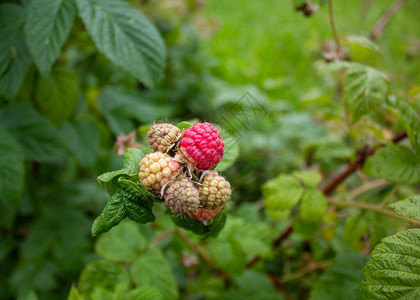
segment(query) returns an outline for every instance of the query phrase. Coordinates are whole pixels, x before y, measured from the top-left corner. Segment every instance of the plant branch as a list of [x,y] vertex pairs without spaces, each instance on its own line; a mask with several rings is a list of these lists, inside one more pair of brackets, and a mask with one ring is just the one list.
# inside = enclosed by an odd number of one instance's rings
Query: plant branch
[[218,269],[218,268],[215,263],[209,255],[205,252],[197,245],[182,231],[178,228],[176,226],[175,232],[185,243],[188,247],[199,255],[210,267],[214,269]]
[[161,242],[173,234],[174,232],[173,230],[169,230],[164,232],[155,239],[150,243],[150,247],[154,247],[158,245]]
[[334,259],[330,259],[330,260],[321,261],[317,262],[312,262],[306,266],[295,272],[287,275],[282,278],[281,281],[283,283],[301,278],[307,274],[312,272],[318,269],[324,269],[328,267]]
[[340,184],[349,176],[355,171],[357,170],[358,166],[362,163],[361,156],[357,156],[355,160],[350,164],[349,164],[345,170],[338,175],[324,188],[323,193],[328,196],[329,195],[334,191],[339,184]]
[[[293,228],[291,224],[289,227],[287,227],[285,231],[284,231],[275,239],[273,243],[273,247],[274,249],[278,248],[283,241],[289,237],[293,230]],[[261,258],[258,256],[255,257],[247,263],[247,267],[249,268],[256,264]]]
[[336,27],[333,15],[333,5],[332,0],[329,0],[328,2],[329,14],[329,19],[330,25],[334,39],[336,46],[336,52],[338,60],[341,60],[342,58],[342,48],[340,42],[339,37],[337,33]]
[[393,143],[397,143],[401,141],[402,140],[407,137],[407,135],[406,131],[404,131],[400,133],[395,136],[394,137],[392,140]]
[[382,202],[381,204],[382,210],[383,212],[387,206],[389,202],[394,195],[397,191],[399,187],[399,184],[395,184],[391,191],[385,198]]
[[382,205],[375,204],[371,203],[355,202],[346,202],[334,200],[328,200],[328,203],[332,205],[344,207],[354,207],[363,209],[373,211],[387,215],[396,218],[406,221],[411,223],[420,225],[420,221],[410,218],[411,217],[400,216],[396,214],[393,211],[385,209],[384,211]]
[[[284,284],[290,281],[291,281],[299,279],[312,272],[319,269],[326,269],[334,260],[335,259],[332,259],[323,261],[315,262],[311,262],[307,265],[293,273],[288,274],[283,277],[277,276],[268,273],[268,277],[271,282],[277,289],[278,290],[284,293],[288,291],[285,289]],[[288,299],[292,299],[292,297],[289,293],[289,297],[285,297]],[[287,296],[286,293],[285,296]]]
[[[336,59],[341,60],[343,59],[342,48],[340,41],[340,39],[338,35],[335,23],[333,11],[333,5],[332,0],[328,0],[329,16],[329,20],[331,29],[335,43],[336,53]],[[339,84],[337,92],[337,95],[344,99],[345,87],[344,77],[344,73],[341,67],[338,71],[339,79]],[[350,122],[351,122],[349,113],[348,112],[348,106],[346,101],[344,101],[344,112],[347,126],[349,126]]]
[[283,294],[286,299],[287,300],[293,300],[295,299],[288,289],[284,287],[283,283],[281,280],[279,276],[276,276],[271,274],[267,274],[267,277],[268,279],[275,288]]
[[[324,188],[323,192],[326,196],[330,195],[336,188],[339,185],[348,177],[355,171],[360,167],[362,167],[364,163],[368,157],[374,154],[377,149],[373,149],[366,146],[363,150],[359,151],[354,161],[349,164],[345,170],[338,175]],[[407,133],[404,131],[395,136],[391,141],[393,143],[397,143],[406,137]],[[381,147],[385,145],[381,145]]]
[[377,38],[382,34],[383,28],[387,25],[390,20],[401,8],[404,4],[405,4],[406,0],[397,0],[392,3],[380,18],[378,19],[369,35],[369,38],[373,40]]
[[176,233],[185,243],[190,249],[199,255],[202,259],[209,267],[211,269],[222,276],[224,278],[226,285],[229,285],[230,279],[230,275],[226,272],[218,267],[214,261],[208,254],[207,252],[206,252],[197,245],[181,230],[177,227],[176,226],[174,233]]
[[364,193],[373,189],[387,185],[391,184],[391,183],[384,179],[380,179],[376,180],[370,181],[356,188],[349,193],[350,198],[355,198]]

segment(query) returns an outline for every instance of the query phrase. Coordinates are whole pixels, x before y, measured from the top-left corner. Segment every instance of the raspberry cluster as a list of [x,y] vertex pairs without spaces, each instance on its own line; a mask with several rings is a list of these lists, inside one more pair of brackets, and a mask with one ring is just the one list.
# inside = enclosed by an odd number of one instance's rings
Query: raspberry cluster
[[210,220],[219,213],[231,196],[231,188],[229,182],[215,171],[210,169],[216,166],[222,158],[224,153],[224,143],[217,129],[209,123],[205,122],[192,125],[182,133],[176,126],[168,123],[161,123],[153,125],[148,132],[149,143],[154,152],[147,155],[140,161],[138,174],[140,182],[146,189],[155,194],[159,194],[174,214],[183,214],[200,221]]

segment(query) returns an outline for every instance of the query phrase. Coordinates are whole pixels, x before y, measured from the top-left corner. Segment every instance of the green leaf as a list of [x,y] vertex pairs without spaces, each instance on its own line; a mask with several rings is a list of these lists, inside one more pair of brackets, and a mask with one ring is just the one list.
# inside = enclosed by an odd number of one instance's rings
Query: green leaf
[[262,190],[263,195],[265,200],[265,207],[269,215],[275,219],[279,219],[286,218],[293,207],[299,200],[304,192],[303,188],[296,179],[291,176],[287,175],[281,175],[268,181],[263,185]]
[[363,214],[358,214],[360,215],[349,216],[346,220],[345,226],[343,234],[343,241],[349,244],[352,250],[356,251],[360,251],[364,245],[362,241],[362,237],[367,233],[370,223],[365,219]]
[[360,283],[363,278],[362,270],[369,258],[367,255],[356,253],[346,253],[338,256],[333,263],[329,266],[327,270],[313,287],[310,294],[310,300],[358,300],[358,291]]
[[68,122],[62,125],[60,129],[63,139],[63,143],[68,147],[71,152],[77,159],[82,166],[86,168],[92,167],[96,161],[97,157],[99,153],[99,131],[95,123],[91,121],[87,120],[80,120]]
[[14,237],[13,237],[9,235],[9,236],[3,238],[2,241],[2,246],[0,249],[0,263],[5,263],[6,259],[8,259],[10,254],[14,251],[17,244],[17,242]]
[[9,227],[13,221],[16,209],[20,203],[21,194],[24,184],[24,156],[19,145],[12,134],[11,134],[0,126],[0,204],[1,212],[0,225],[7,227]]
[[140,252],[146,249],[147,243],[140,231],[137,225],[131,222],[121,222],[120,226],[115,227],[108,232],[100,236],[95,245],[95,252],[104,258],[116,262],[130,262],[134,260]]
[[131,197],[126,190],[120,189],[110,198],[101,214],[96,218],[93,224],[92,229],[92,235],[95,236],[108,231],[113,227],[119,224],[127,215],[126,208],[125,210],[124,204],[125,198]]
[[148,203],[153,204],[153,201],[160,201],[160,197],[152,194],[148,191],[141,185],[130,180],[125,179],[121,177],[118,180],[119,183],[124,186],[131,189],[131,191],[135,197],[131,198],[135,203],[140,204],[147,201],[144,200],[149,200]]
[[189,127],[193,125],[193,123],[185,121],[181,122],[176,125],[181,131],[184,130],[188,129]]
[[32,290],[26,293],[22,296],[17,299],[18,300],[37,300],[39,299],[35,292]]
[[155,221],[155,217],[152,211],[154,202],[151,202],[157,198],[144,189],[145,188],[129,180],[122,178],[118,178],[118,183],[119,189],[111,197],[100,216],[95,220],[92,229],[92,234],[95,235],[108,231],[114,226],[118,225],[121,221],[123,219],[128,216],[131,219],[142,224]]
[[221,233],[220,238],[224,238],[228,240],[235,239],[239,244],[249,259],[255,256],[259,256],[262,258],[270,258],[272,255],[272,239],[270,234],[270,230],[266,224],[259,222],[253,222],[237,217],[230,217],[226,224],[225,230]]
[[[364,222],[367,223],[369,228],[369,236],[370,252],[380,243],[381,243],[382,239],[395,233],[397,228],[401,226],[402,221],[396,218],[392,218],[386,215],[382,214],[373,214],[366,212],[364,214],[371,217],[365,219],[367,220]],[[361,239],[361,245],[363,246],[358,249],[363,249],[363,247],[366,247],[366,241],[363,239]]]
[[131,275],[132,279],[137,285],[154,287],[161,292],[164,297],[169,300],[178,298],[178,291],[176,281],[169,264],[160,250],[156,248],[150,248],[149,250],[137,258],[133,263],[131,270]]
[[206,224],[195,219],[193,219],[186,215],[180,216],[171,215],[172,221],[178,226],[184,229],[192,232],[202,238],[217,237],[224,227],[226,223],[227,217],[226,209],[224,207],[220,213]]
[[209,246],[209,254],[211,255],[217,266],[233,275],[241,275],[246,268],[247,260],[247,256],[239,243],[234,238],[224,239],[219,238],[211,242]]
[[397,116],[404,126],[406,130],[407,134],[410,139],[412,145],[418,152],[420,149],[420,119],[418,114],[415,109],[414,109],[405,101],[399,100],[395,97],[388,97],[386,102],[386,106],[391,112]]
[[4,4],[0,6],[0,89],[0,93],[9,99],[13,99],[23,82],[26,74],[32,62],[32,59],[26,44],[23,31],[24,20],[26,12],[23,6],[15,4]]
[[318,190],[314,189],[308,189],[302,199],[300,206],[300,216],[304,222],[313,223],[318,223],[322,221],[325,214],[327,210],[327,203],[323,193]]
[[377,245],[371,255],[372,260],[368,262],[364,269],[363,273],[366,278],[366,282],[363,282],[360,288],[361,295],[360,299],[416,299],[420,298],[420,229],[411,229],[383,239],[381,244]]
[[102,287],[111,291],[114,291],[117,286],[122,283],[129,285],[129,275],[125,269],[121,266],[115,263],[109,261],[105,261],[101,260],[88,264],[83,270],[80,276],[78,286],[80,291],[84,294],[90,294],[94,292],[95,288]]
[[376,177],[382,177],[392,182],[411,184],[416,183],[420,181],[420,163],[412,151],[408,148],[402,145],[389,145],[376,151],[373,156],[369,157],[364,166],[363,171],[368,175]]
[[164,300],[164,299],[162,295],[159,291],[159,290],[153,287],[147,286],[142,286],[144,287],[139,287],[130,291],[124,298],[124,300]]
[[0,111],[0,126],[6,127],[17,139],[20,143],[27,157],[32,160],[40,162],[52,162],[66,157],[66,152],[62,145],[58,130],[55,128],[34,109],[33,106],[27,103],[16,103]]
[[8,278],[11,286],[18,294],[23,296],[27,293],[32,289],[43,290],[47,290],[52,289],[57,286],[57,281],[55,276],[58,271],[57,266],[51,262],[45,261],[37,264],[35,264],[32,262],[28,262],[15,268],[12,274],[10,274]]
[[54,124],[59,125],[67,121],[73,113],[76,107],[78,100],[78,78],[76,73],[70,69],[61,67],[53,69],[51,76],[47,79],[40,78],[37,85],[36,95],[35,99],[38,107],[42,114]]
[[393,209],[394,209],[396,214],[402,216],[408,216],[413,219],[420,220],[420,195],[416,195],[408,198],[404,200],[393,203],[388,206]]
[[388,79],[384,74],[373,68],[355,63],[346,64],[345,83],[345,92],[349,102],[349,105],[354,115],[354,121],[358,120],[362,115],[371,111],[380,105],[385,102],[388,89]]
[[293,173],[293,176],[302,182],[305,187],[311,188],[315,188],[320,182],[322,178],[322,175],[317,171],[313,171],[307,170],[309,171],[302,171]]
[[68,296],[67,300],[84,300],[84,298],[79,292],[75,286],[72,286],[70,290],[70,292]]
[[79,272],[85,263],[83,256],[90,247],[91,240],[88,237],[89,229],[91,221],[82,210],[68,207],[78,194],[76,193],[65,195],[68,191],[52,186],[48,190],[40,195],[40,199],[54,199],[54,201],[43,206],[40,212],[41,217],[36,220],[37,221],[31,228],[21,250],[21,257],[26,261],[39,261],[48,256],[55,264],[59,265],[62,272]]
[[102,189],[104,190],[112,196],[120,187],[118,180],[121,176],[128,177],[128,178],[133,177],[137,175],[133,170],[127,169],[123,168],[125,169],[122,169],[105,173],[97,177],[97,180]]
[[[112,196],[120,187],[118,181],[120,177],[135,179],[138,173],[139,165],[140,160],[145,156],[142,150],[134,148],[130,148],[125,151],[123,158],[124,168],[122,169],[105,173],[97,177],[97,181],[102,188]],[[150,193],[146,191],[148,193],[143,192],[145,197],[149,199],[152,197]]]
[[349,47],[352,58],[352,61],[356,62],[367,63],[365,64],[375,65],[377,57],[381,52],[378,46],[366,37],[362,36],[350,36],[346,39],[346,43]]
[[294,3],[295,8],[299,7],[307,3],[307,0],[293,0],[293,5]]
[[132,220],[138,223],[143,224],[144,224],[155,221],[155,217],[152,212],[153,203],[149,202],[150,201],[145,201],[142,203],[135,202],[129,201],[128,200],[124,202],[124,206],[126,210],[127,214],[128,217]]
[[160,113],[155,105],[145,101],[144,96],[138,92],[132,90],[130,91],[118,86],[112,86],[104,89],[99,96],[99,105],[100,109],[113,133],[117,135],[124,133],[127,134],[135,129],[136,125],[134,121],[135,120],[145,123],[152,123],[158,119]]
[[145,156],[144,152],[140,149],[136,148],[128,148],[124,153],[123,157],[123,161],[124,167],[125,168],[134,172],[138,173],[140,160]]
[[121,67],[149,87],[153,87],[158,80],[162,78],[164,68],[166,61],[166,50],[164,42],[159,33],[151,22],[141,13],[125,2],[117,0],[76,0],[79,14],[99,51],[106,55],[113,63]]
[[[131,281],[127,280],[128,281],[122,281],[117,284],[113,291],[111,300],[121,299],[125,299],[124,296],[127,292],[132,286]],[[102,298],[94,298],[96,299],[100,299],[102,300]]]
[[320,224],[319,222],[311,222],[305,221],[300,217],[294,221],[293,228],[293,232],[297,234],[306,239],[312,240],[317,234]]
[[323,143],[317,148],[313,157],[317,160],[339,159],[346,160],[344,159],[349,159],[354,157],[354,150],[341,141],[331,140]]
[[126,211],[127,216],[132,220],[141,224],[146,224],[146,223],[155,221],[155,217],[152,210],[153,209],[154,201],[159,201],[159,197],[153,195],[149,192],[143,187],[131,181],[121,178],[120,177],[118,181],[122,186],[126,186],[127,190],[131,192],[131,197],[124,200],[124,207]]
[[[274,287],[268,280],[266,274],[258,272],[251,270],[247,270],[240,276],[234,278],[235,285],[236,285],[238,290],[241,294],[246,295],[245,299],[273,300],[276,299],[282,300],[284,298],[280,293],[276,292]],[[241,298],[235,298],[232,299],[243,299]]]
[[100,286],[95,286],[92,293],[91,294],[91,299],[109,300],[113,300],[114,297],[113,292]]
[[46,220],[43,222],[39,222],[38,224],[34,225],[24,243],[23,243],[21,252],[22,256],[25,260],[32,260],[43,255],[51,246],[54,241],[56,235],[52,233],[49,227],[50,223]]
[[44,77],[48,77],[50,72],[51,67],[60,54],[60,50],[67,38],[73,25],[74,17],[76,13],[76,7],[73,0],[32,0],[29,5],[28,14],[25,27],[26,40],[36,65]]

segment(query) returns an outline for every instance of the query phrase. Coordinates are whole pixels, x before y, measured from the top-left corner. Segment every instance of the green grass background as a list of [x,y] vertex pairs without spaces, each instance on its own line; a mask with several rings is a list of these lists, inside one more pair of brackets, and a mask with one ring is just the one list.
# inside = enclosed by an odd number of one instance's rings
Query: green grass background
[[[285,98],[292,101],[298,101],[307,90],[319,84],[314,62],[322,59],[320,52],[322,43],[332,38],[328,17],[328,6],[324,5],[310,18],[306,18],[300,13],[294,12],[293,1],[253,0],[234,1],[230,0],[214,0],[207,3],[203,14],[218,25],[218,29],[212,37],[206,40],[204,48],[216,56],[218,63],[213,69],[214,74],[232,83],[241,84],[255,83],[262,89],[270,91],[273,96]],[[380,38],[376,40],[383,54],[377,59],[377,67],[387,72],[391,80],[391,88],[395,88],[400,95],[404,95],[405,91],[416,84],[420,85],[420,19],[418,15],[420,8],[420,1],[408,0],[399,13],[393,17]],[[377,1],[361,1],[334,1],[334,14],[338,33],[341,39],[351,35],[366,36],[370,31],[377,20],[393,0]],[[413,49],[415,42],[419,49]]]

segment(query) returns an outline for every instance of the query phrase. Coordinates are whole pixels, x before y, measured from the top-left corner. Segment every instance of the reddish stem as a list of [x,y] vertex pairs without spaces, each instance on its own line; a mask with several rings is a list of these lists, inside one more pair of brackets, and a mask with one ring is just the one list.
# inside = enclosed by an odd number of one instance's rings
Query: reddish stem
[[[346,169],[338,175],[324,188],[323,193],[327,196],[331,194],[335,189],[339,185],[348,177],[355,171],[360,167],[362,167],[364,163],[369,156],[373,155],[378,148],[374,149],[366,147],[366,148],[359,152],[354,161],[348,165]],[[397,143],[406,137],[407,137],[407,133],[405,131],[398,134],[392,138],[392,143]],[[379,148],[383,146],[382,144]]]

